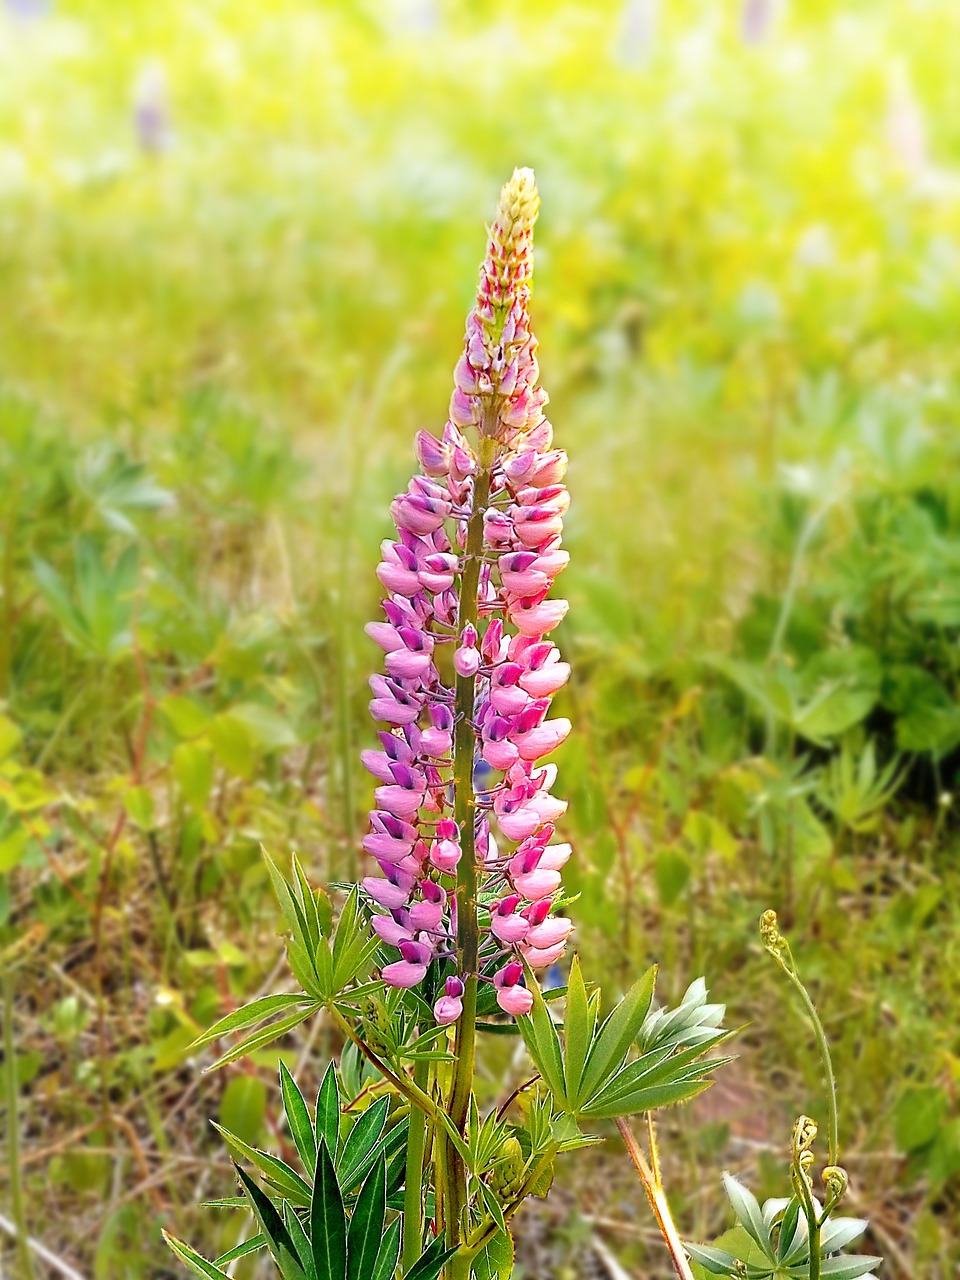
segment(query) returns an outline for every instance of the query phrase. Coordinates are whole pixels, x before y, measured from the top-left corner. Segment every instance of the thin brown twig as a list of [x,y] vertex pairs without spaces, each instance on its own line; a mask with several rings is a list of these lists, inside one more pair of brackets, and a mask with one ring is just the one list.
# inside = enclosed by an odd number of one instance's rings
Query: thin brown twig
[[681,1280],[695,1280],[681,1240],[675,1226],[662,1188],[658,1188],[656,1179],[639,1143],[624,1119],[618,1118],[615,1122],[629,1156],[635,1167],[672,1260],[674,1268]]

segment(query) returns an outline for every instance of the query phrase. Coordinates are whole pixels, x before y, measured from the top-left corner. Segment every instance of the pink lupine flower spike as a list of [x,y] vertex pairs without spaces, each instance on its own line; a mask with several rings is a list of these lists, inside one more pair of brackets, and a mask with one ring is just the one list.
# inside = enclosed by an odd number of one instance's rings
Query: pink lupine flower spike
[[557,961],[573,926],[553,912],[570,846],[551,842],[567,804],[551,794],[557,768],[540,762],[562,744],[572,727],[566,718],[550,718],[550,701],[570,674],[548,634],[564,619],[568,603],[549,594],[570,556],[559,547],[569,496],[563,483],[567,454],[553,447],[528,311],[532,274],[532,235],[539,202],[532,171],[519,168],[502,192],[459,362],[447,422],[439,438],[421,430],[414,443],[421,471],[391,505],[397,536],[383,543],[377,575],[385,591],[384,621],[370,623],[366,631],[383,652],[384,673],[371,678],[371,713],[383,726],[380,749],[363,752],[363,764],[378,782],[366,848],[381,872],[364,880],[379,937],[400,956],[381,971],[385,982],[402,988],[420,984],[434,960],[454,957],[457,972],[446,978],[433,1005],[438,1024],[452,1024],[476,1008],[476,981],[491,981],[499,1008],[514,1016],[528,1013],[532,1003],[520,958],[537,970]]

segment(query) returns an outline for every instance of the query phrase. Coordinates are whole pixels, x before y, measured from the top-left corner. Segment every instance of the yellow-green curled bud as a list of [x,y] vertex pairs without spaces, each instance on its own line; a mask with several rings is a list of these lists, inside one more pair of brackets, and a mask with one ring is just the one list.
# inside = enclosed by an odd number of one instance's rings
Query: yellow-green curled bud
[[828,1212],[840,1202],[846,1193],[848,1186],[848,1177],[846,1171],[841,1166],[828,1166],[823,1170],[822,1179],[826,1194],[825,1212]]
[[787,942],[779,930],[777,914],[772,909],[768,909],[761,915],[759,924],[762,943],[766,949],[779,958]]

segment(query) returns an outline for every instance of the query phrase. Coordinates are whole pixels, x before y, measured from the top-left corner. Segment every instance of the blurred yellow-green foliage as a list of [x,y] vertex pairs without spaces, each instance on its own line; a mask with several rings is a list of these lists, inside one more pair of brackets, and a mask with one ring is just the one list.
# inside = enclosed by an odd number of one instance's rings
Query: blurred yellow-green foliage
[[[199,1197],[229,1194],[231,1169],[207,1138],[211,1114],[252,1139],[277,1143],[273,1054],[201,1082],[187,1044],[226,1007],[284,979],[275,913],[257,848],[299,849],[317,878],[352,876],[369,786],[355,758],[370,737],[364,683],[375,656],[361,634],[379,595],[373,569],[391,495],[406,483],[416,428],[441,429],[488,215],[514,164],[535,166],[542,195],[534,308],[557,442],[571,453],[570,617],[559,636],[577,671],[566,701],[576,732],[560,758],[581,954],[611,991],[655,957],[673,994],[701,971],[744,1032],[728,1084],[677,1116],[665,1156],[679,1220],[699,1240],[725,1228],[719,1169],[752,1166],[756,1189],[781,1195],[783,1154],[793,1115],[823,1106],[806,1030],[753,943],[756,916],[773,904],[788,923],[835,1045],[855,1211],[870,1217],[887,1276],[935,1280],[955,1273],[960,1161],[956,779],[960,741],[960,133],[960,7],[948,0],[738,4],[734,0],[322,3],[305,0],[6,0],[0,16],[0,912],[17,1036],[22,1183],[31,1232],[86,1276],[172,1276],[159,1227],[226,1249],[238,1236],[229,1213],[194,1213]],[[616,1220],[607,1241],[628,1265],[659,1276],[633,1187],[598,1200],[590,1180],[569,1171],[552,1217],[530,1227],[525,1275],[585,1275],[597,1220]],[[283,1050],[310,1080],[333,1048],[322,1029]]]

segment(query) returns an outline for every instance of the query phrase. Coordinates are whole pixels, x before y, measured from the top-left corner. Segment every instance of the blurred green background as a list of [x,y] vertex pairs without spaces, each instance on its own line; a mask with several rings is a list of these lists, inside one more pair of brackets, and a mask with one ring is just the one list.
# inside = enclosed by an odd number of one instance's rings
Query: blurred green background
[[[755,938],[760,910],[778,908],[835,1046],[851,1211],[866,1216],[890,1280],[943,1280],[956,1274],[960,1228],[960,901],[955,791],[960,763],[960,8],[950,0],[767,3],[763,0],[310,3],[306,0],[4,0],[0,20],[0,956],[5,975],[5,1132],[16,1115],[21,1157],[0,1156],[6,1195],[23,1194],[31,1234],[84,1277],[137,1280],[178,1275],[159,1238],[162,1225],[213,1254],[243,1237],[237,1214],[194,1209],[199,1198],[231,1195],[232,1172],[206,1118],[280,1150],[275,1050],[209,1078],[186,1046],[224,1010],[286,981],[278,921],[258,849],[299,850],[317,880],[352,877],[371,786],[356,757],[371,738],[365,677],[378,658],[361,625],[377,614],[376,557],[390,499],[410,474],[415,429],[441,430],[463,326],[499,185],[517,164],[535,166],[542,195],[534,311],[557,442],[570,452],[569,618],[557,636],[576,673],[562,701],[576,728],[559,758],[579,949],[588,973],[614,992],[654,958],[673,998],[701,971],[743,1032],[720,1084],[663,1126],[664,1166],[681,1229],[706,1240],[728,1227],[718,1174],[730,1167],[762,1194],[783,1194],[788,1130],[799,1111],[824,1114],[817,1062],[806,1026]],[[519,1278],[631,1274],[667,1275],[646,1209],[612,1142],[569,1163],[549,1202],[519,1220]],[[336,1046],[321,1025],[282,1049],[306,1089]],[[491,1053],[481,1074],[492,1097],[523,1066]]]

